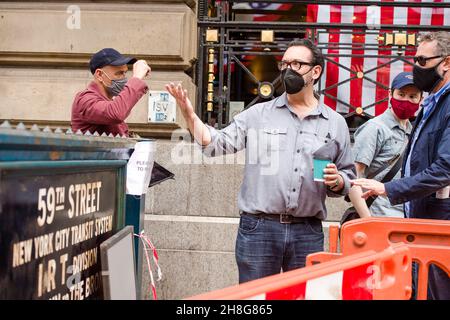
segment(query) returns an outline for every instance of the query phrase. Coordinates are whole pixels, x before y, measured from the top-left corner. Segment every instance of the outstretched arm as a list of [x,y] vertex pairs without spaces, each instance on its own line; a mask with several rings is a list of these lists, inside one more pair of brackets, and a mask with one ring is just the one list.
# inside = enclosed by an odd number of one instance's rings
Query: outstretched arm
[[188,128],[191,133],[196,141],[202,146],[206,146],[210,144],[212,139],[209,131],[206,126],[195,113],[191,102],[187,96],[187,90],[182,88],[181,84],[175,85],[174,83],[170,83],[165,86],[166,90],[175,98],[180,108],[182,114],[187,123]]
[[[369,208],[367,206],[366,202],[363,200],[362,195],[363,193],[361,187],[357,186],[352,186],[349,193],[349,197],[353,205],[361,218],[367,217],[371,216]],[[355,165],[358,177],[362,177],[364,174],[364,170],[365,172],[366,165],[359,162],[355,162]]]

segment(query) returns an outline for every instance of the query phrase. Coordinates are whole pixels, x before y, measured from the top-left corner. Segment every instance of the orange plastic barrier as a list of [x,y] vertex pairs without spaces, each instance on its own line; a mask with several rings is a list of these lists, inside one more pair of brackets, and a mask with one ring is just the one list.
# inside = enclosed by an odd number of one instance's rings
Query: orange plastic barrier
[[[342,254],[330,253],[318,253],[307,256],[307,265],[311,265],[328,261],[341,257],[369,250],[380,251],[396,243],[404,243],[410,248],[412,260],[418,263],[419,267],[418,280],[417,299],[427,299],[428,271],[430,264],[435,264],[445,271],[450,275],[450,221],[423,219],[407,219],[376,217],[358,219],[346,223],[342,226],[340,235],[341,241],[341,250]],[[338,247],[337,238],[330,236],[330,243],[332,238],[334,242],[330,247]]]
[[371,250],[334,259],[330,261],[248,282],[243,284],[199,295],[189,298],[193,300],[207,300],[216,299],[220,300],[239,299],[290,300],[301,299],[335,299],[354,300],[409,299],[411,294],[411,257],[408,247],[403,244],[396,244],[379,252]]
[[337,253],[338,249],[339,228],[338,226],[333,226],[333,225],[329,227],[329,252],[332,253]]

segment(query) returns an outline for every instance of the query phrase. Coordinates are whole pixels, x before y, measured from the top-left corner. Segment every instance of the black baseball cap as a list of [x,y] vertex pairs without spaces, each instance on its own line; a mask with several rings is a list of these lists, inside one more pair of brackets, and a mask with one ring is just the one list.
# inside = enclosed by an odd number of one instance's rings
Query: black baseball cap
[[89,64],[91,73],[94,74],[96,69],[101,68],[107,65],[118,66],[135,63],[137,59],[130,57],[126,57],[121,54],[116,50],[112,48],[104,48],[93,55],[91,59]]

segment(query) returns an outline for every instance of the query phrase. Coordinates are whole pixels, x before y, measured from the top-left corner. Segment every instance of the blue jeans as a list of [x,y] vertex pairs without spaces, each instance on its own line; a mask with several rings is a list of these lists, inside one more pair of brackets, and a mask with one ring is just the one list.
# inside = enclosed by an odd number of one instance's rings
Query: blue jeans
[[[441,269],[435,265],[431,265],[429,269],[428,281],[427,296],[427,300],[450,300],[450,277]],[[412,269],[412,295],[411,300],[417,300],[418,271],[419,267],[418,267],[417,263],[413,262]]]
[[324,241],[324,237],[321,220],[312,218],[302,223],[282,224],[278,221],[268,220],[263,218],[246,215],[242,215],[240,219],[239,228],[237,237],[235,254],[239,272],[239,283],[242,283],[286,271],[304,267],[307,255],[317,252],[323,251]]
[[444,271],[435,265],[431,265],[429,271],[428,296],[427,300],[450,300],[450,278],[448,274]]

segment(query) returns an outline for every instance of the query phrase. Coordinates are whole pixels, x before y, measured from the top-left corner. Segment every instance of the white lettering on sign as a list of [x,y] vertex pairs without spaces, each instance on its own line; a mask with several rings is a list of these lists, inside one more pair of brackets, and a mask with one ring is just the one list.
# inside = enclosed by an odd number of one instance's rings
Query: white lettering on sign
[[17,267],[31,261],[32,253],[33,242],[32,238],[27,240],[23,241],[13,244],[13,267]]
[[92,266],[96,264],[97,264],[98,258],[97,252],[97,248],[94,248],[73,257],[73,271],[74,273],[78,273],[88,269]]
[[77,283],[73,286],[69,288],[70,290],[70,296],[69,300],[84,300],[84,280],[81,280],[81,281]]
[[85,298],[89,297],[91,295],[97,291],[100,287],[101,279],[100,273],[96,273],[96,274],[90,276],[86,278],[85,293]]
[[68,260],[68,254],[64,254],[60,256],[61,271],[62,276],[61,277],[61,285],[64,285],[66,280],[66,264]]
[[71,245],[75,245],[81,242],[91,239],[93,236],[94,228],[93,230],[94,225],[94,221],[87,221],[87,222],[71,227]]
[[38,211],[40,211],[40,214],[37,219],[38,225],[41,227],[46,224],[50,224],[53,222],[56,212],[64,210],[65,187],[50,187],[48,188],[40,188],[38,192]]
[[54,234],[53,233],[49,233],[49,234],[42,235],[34,238],[35,258],[35,259],[43,257],[53,253],[53,238]]
[[101,180],[96,182],[70,185],[69,190],[69,203],[70,207],[68,213],[69,218],[71,218],[97,212],[100,210],[100,193],[102,185]]
[[[7,262],[7,283],[13,283],[17,277],[22,277],[32,287],[25,295],[33,294],[33,298],[58,300],[83,299],[94,296],[101,289],[102,277],[98,271],[100,267],[100,252],[98,248],[100,239],[94,239],[99,236],[105,237],[114,230],[114,223],[115,206],[110,203],[101,206],[100,202],[105,196],[101,196],[102,186],[110,190],[115,183],[109,177],[105,180],[100,176],[88,174],[82,181],[77,173],[76,177],[64,177],[53,183],[42,179],[35,182],[46,181],[43,185],[36,186],[34,181],[32,197],[28,200],[34,204],[31,212],[25,212],[31,215],[31,221],[26,217],[22,228],[6,234],[6,239],[10,240],[6,256]],[[139,166],[150,166],[153,162],[144,160],[139,162]],[[10,296],[24,295],[21,287],[18,293],[11,290]],[[0,233],[8,232],[11,227],[7,224],[1,228]],[[9,190],[19,190],[14,184]]]
[[64,249],[69,246],[70,228],[66,228],[61,230],[56,231],[55,236],[55,250],[58,251]]
[[96,219],[95,232],[95,236],[99,236],[105,233],[109,232],[113,230],[113,216],[111,215],[109,216],[108,216]]
[[56,288],[56,282],[55,278],[56,270],[56,262],[53,258],[47,262],[40,263],[38,269],[38,297],[41,297],[44,293],[48,293]]

